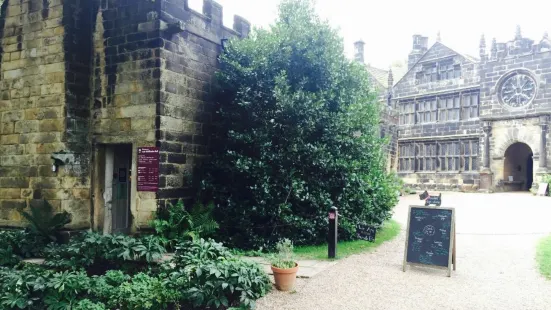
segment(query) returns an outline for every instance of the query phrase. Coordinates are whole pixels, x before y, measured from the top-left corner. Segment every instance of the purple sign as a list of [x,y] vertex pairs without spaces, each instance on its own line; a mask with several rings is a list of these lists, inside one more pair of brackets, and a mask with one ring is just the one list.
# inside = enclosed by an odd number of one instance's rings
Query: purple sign
[[159,148],[155,147],[139,147],[138,150],[137,177],[137,191],[157,192],[159,185]]

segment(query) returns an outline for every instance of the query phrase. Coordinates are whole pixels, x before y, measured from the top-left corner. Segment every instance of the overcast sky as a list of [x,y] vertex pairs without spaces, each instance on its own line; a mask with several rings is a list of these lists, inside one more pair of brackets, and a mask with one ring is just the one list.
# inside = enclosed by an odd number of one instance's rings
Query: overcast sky
[[[440,31],[443,43],[461,52],[478,57],[478,48],[481,34],[485,34],[489,50],[493,36],[500,42],[510,41],[514,37],[516,25],[520,24],[523,35],[539,42],[545,31],[551,31],[551,5],[542,0],[503,1],[489,0],[461,0],[457,1],[433,0],[384,0],[380,1],[358,0],[316,0],[316,6],[319,14],[335,27],[339,28],[346,45],[348,55],[352,56],[354,42],[361,38],[366,42],[366,63],[385,69],[394,61],[405,60],[411,49],[412,35],[418,33],[429,37],[429,47],[435,42],[436,34]],[[224,19],[227,26],[231,27],[234,14],[241,15],[257,26],[266,26],[273,22],[279,0],[217,0],[224,8]],[[190,7],[201,10],[202,0],[189,0]]]

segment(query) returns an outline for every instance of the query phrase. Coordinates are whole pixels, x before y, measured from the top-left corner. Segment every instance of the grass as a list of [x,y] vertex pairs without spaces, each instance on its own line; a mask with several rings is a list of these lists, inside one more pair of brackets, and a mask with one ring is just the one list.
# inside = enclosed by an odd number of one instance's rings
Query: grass
[[[343,241],[338,243],[337,250],[337,255],[336,259],[341,259],[356,254],[367,252],[377,247],[386,241],[392,240],[394,238],[399,234],[401,226],[394,220],[390,220],[383,225],[383,228],[377,231],[375,242],[370,242],[362,240],[350,241]],[[298,259],[323,260],[328,260],[328,244],[321,244],[323,245],[309,246],[295,246],[294,251]],[[255,256],[269,257],[270,253],[264,253],[260,250],[254,251],[244,251],[236,249],[232,249],[233,253],[240,256],[254,257]]]
[[[352,255],[367,252],[377,247],[386,241],[392,240],[394,238],[400,233],[400,226],[395,220],[390,220],[384,224],[383,228],[378,231],[374,242],[370,242],[361,240],[339,242],[337,248],[337,259],[341,259]],[[328,250],[327,244],[314,246],[298,246],[294,249],[296,254],[299,259],[304,259],[327,260]]]
[[536,257],[540,273],[547,278],[551,280],[551,235],[540,240],[537,249],[537,255]]

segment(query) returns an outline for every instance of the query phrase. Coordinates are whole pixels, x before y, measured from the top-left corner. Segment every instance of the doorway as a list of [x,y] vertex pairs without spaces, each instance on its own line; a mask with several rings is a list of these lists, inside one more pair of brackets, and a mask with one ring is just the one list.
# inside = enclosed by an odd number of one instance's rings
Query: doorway
[[504,184],[506,185],[506,189],[512,191],[527,191],[532,187],[533,179],[533,153],[530,147],[526,143],[517,142],[508,147],[505,153],[503,175]]
[[131,191],[132,185],[131,183],[132,145],[107,145],[105,151],[105,169],[104,201],[105,205],[104,220],[104,233],[129,233],[131,225],[130,213]]

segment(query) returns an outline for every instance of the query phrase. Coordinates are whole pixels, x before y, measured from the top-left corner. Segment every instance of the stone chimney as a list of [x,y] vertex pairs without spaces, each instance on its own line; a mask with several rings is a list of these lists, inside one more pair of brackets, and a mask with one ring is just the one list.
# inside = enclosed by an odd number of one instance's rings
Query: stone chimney
[[408,60],[408,69],[411,69],[416,62],[425,54],[428,49],[428,37],[426,37],[419,35],[413,35],[413,48],[409,55]]
[[364,56],[364,49],[365,43],[364,41],[360,39],[360,40],[354,43],[355,52],[354,53],[354,59],[360,63],[365,63]]
[[496,38],[493,38],[492,41],[491,50],[490,59],[495,60],[497,57],[497,45]]

